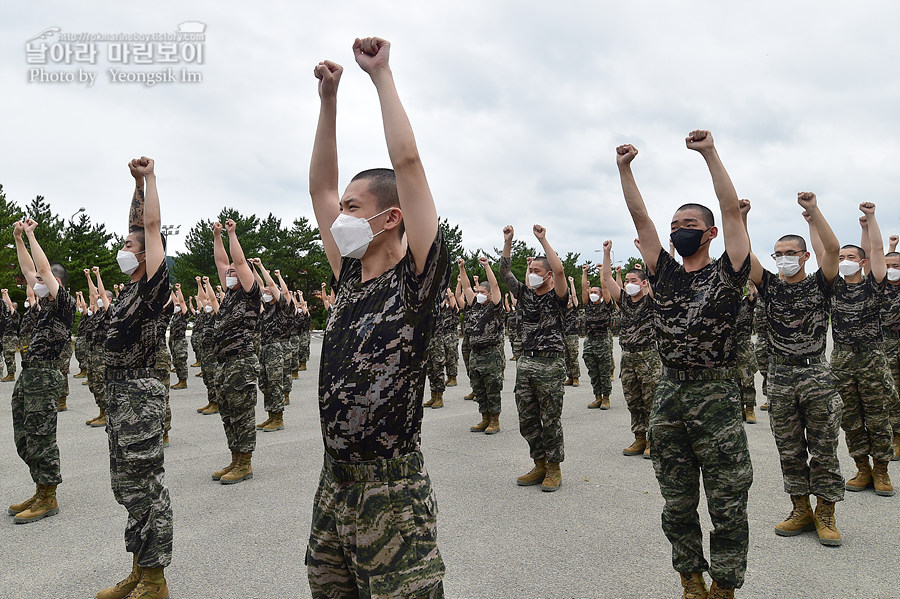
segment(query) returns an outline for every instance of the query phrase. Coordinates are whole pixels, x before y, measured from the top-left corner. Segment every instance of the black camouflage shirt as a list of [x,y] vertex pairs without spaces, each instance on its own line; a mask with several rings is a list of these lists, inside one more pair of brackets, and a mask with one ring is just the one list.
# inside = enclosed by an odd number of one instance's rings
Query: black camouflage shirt
[[749,341],[752,335],[753,321],[756,303],[756,298],[752,299],[748,296],[744,296],[741,300],[740,307],[736,324],[736,333],[738,342],[743,343]]
[[169,273],[164,259],[155,274],[149,280],[146,273],[138,282],[129,282],[122,290],[116,303],[106,311],[111,312],[105,352],[104,363],[107,369],[124,369],[155,368],[156,360],[156,352],[159,345],[157,321],[170,294]]
[[21,319],[20,331],[19,332],[20,336],[27,339],[32,333],[39,316],[40,308],[38,304],[32,304],[25,310],[25,314]]
[[310,331],[310,315],[298,309],[295,311],[295,315],[293,319],[294,325],[294,335],[302,335]]
[[766,323],[765,327],[770,353],[785,357],[808,357],[822,355],[825,351],[833,287],[827,283],[820,268],[797,283],[787,283],[771,272],[763,270],[762,283],[758,288]]
[[32,332],[28,350],[23,359],[25,366],[35,361],[48,362],[58,360],[65,343],[69,342],[76,309],[75,299],[60,285],[56,297],[51,300],[49,295],[42,299],[35,323]]
[[596,303],[589,301],[584,308],[585,316],[585,332],[588,337],[598,337],[605,338],[609,333],[609,329],[614,310],[613,301],[607,302],[602,300]]
[[172,315],[170,323],[170,338],[177,340],[186,338],[186,333],[188,321],[188,315],[183,312],[179,312]]
[[451,334],[458,333],[459,317],[459,313],[456,308],[440,303],[438,310],[438,320],[437,331],[441,334]]
[[765,301],[761,293],[756,298],[756,305],[753,314],[753,332],[755,332],[760,340],[766,340],[767,332],[767,323],[765,309]]
[[421,276],[416,274],[413,257],[410,252],[394,266],[374,279],[363,282],[361,260],[348,258],[342,260],[339,280],[332,279],[332,286],[336,291],[335,303],[329,311],[325,329],[319,378],[319,399],[321,426],[325,449],[336,460],[348,462],[399,457],[418,450],[420,441],[426,353],[435,325],[435,301],[449,281],[448,253],[439,231],[428,254]]
[[108,332],[113,308],[111,307],[104,310],[100,310],[91,316],[91,335],[89,345],[92,351],[104,348]]
[[283,294],[278,301],[273,300],[262,304],[263,308],[259,318],[259,329],[262,342],[265,343],[279,342],[285,337],[289,337],[289,330],[288,311],[294,308],[288,305],[288,300]]
[[3,334],[5,336],[11,336],[16,337],[19,333],[19,327],[21,319],[17,311],[11,311],[8,318]]
[[892,331],[895,336],[900,334],[900,284],[892,284],[889,282],[885,287],[882,304],[881,320],[883,331]]
[[564,332],[565,336],[574,336],[578,335],[578,318],[579,320],[578,308],[574,306],[569,306],[564,309]]
[[620,317],[619,343],[621,348],[626,351],[639,351],[655,347],[656,337],[653,315],[653,298],[648,294],[643,295],[639,300],[635,301],[622,289],[620,293],[619,301]]
[[220,360],[228,357],[241,356],[248,356],[255,353],[254,344],[254,334],[260,313],[261,295],[259,284],[255,282],[249,292],[245,291],[240,283],[233,289],[228,290],[213,321],[212,338],[216,358]]
[[568,290],[564,297],[560,298],[553,289],[539,296],[534,290],[519,282],[510,271],[510,258],[500,257],[500,274],[509,291],[517,298],[517,307],[522,323],[522,346],[524,351],[565,352],[563,313],[568,303],[569,295]]
[[498,346],[503,342],[503,316],[504,308],[500,305],[494,305],[490,300],[482,304],[475,303],[467,308],[472,318],[472,327],[470,333],[470,345],[473,350],[482,350]]
[[880,314],[882,301],[888,284],[886,277],[880,283],[876,282],[873,275],[869,273],[860,284],[849,284],[841,277],[837,277],[834,282],[834,291],[832,299],[832,338],[835,343],[858,346],[866,346],[882,343],[883,339]]
[[739,271],[735,271],[726,252],[717,260],[713,260],[700,270],[688,272],[664,250],[661,249],[655,272],[649,277],[654,293],[654,319],[661,358],[665,366],[676,369],[729,367],[736,363],[736,322],[743,290],[749,277],[750,264],[749,253]]

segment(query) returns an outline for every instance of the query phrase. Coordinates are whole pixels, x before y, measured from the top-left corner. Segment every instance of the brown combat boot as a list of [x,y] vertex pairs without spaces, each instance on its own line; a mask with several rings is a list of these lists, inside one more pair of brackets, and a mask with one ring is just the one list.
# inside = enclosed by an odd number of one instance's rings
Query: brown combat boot
[[298,371],[306,371],[307,369],[307,363],[305,362],[300,362],[298,367]]
[[299,376],[298,370],[292,370],[291,373],[291,378],[294,380],[296,380],[300,377]]
[[8,509],[8,514],[14,516],[30,508],[39,497],[41,485],[36,484],[36,489],[34,495],[30,498],[20,503],[16,504],[10,505]]
[[817,532],[820,544],[828,546],[837,546],[841,545],[842,541],[841,535],[836,526],[834,511],[834,502],[827,501],[821,498],[818,498],[814,516],[814,522]]
[[208,402],[206,405],[200,408],[197,408],[197,412],[202,414],[205,410],[209,409],[212,405],[212,402]]
[[650,441],[648,438],[646,446],[643,453],[643,458],[646,459],[652,459],[651,452],[651,448]]
[[595,395],[595,400],[587,405],[588,409],[596,409],[600,408],[602,401],[602,396],[600,395]]
[[599,407],[599,409],[603,410],[607,410],[610,409],[610,396],[608,395],[605,395],[601,396],[601,403]]
[[164,433],[162,441],[162,444],[163,448],[169,447],[170,444],[169,437],[168,433]]
[[201,411],[200,413],[204,415],[210,415],[214,414],[219,413],[219,408],[217,402],[210,402],[208,406]]
[[768,402],[762,403],[759,407],[761,411],[767,411],[769,410],[769,406]]
[[15,376],[13,373],[9,373],[1,379],[0,380],[0,381],[5,382],[11,382],[15,380]]
[[647,447],[646,433],[635,433],[635,440],[630,446],[623,449],[623,455],[630,456],[642,455]]
[[272,432],[284,429],[283,412],[270,412],[270,421],[264,426],[260,429],[264,432]]
[[442,408],[444,404],[443,399],[442,392],[435,393],[435,399],[430,407],[433,409],[437,409]]
[[203,374],[201,368],[201,371],[195,374],[195,377],[200,378],[202,378]]
[[273,412],[268,412],[269,415],[267,419],[261,423],[257,424],[256,427],[257,430],[261,430],[262,428],[270,423],[273,417]]
[[580,383],[579,378],[573,378],[572,381],[572,386],[575,387],[579,387],[580,385]]
[[57,412],[62,412],[67,411],[67,398],[68,397],[64,396],[59,398]]
[[900,460],[900,433],[894,433],[893,438],[893,447],[894,455],[891,461],[896,461]]
[[118,583],[113,587],[102,590],[96,594],[96,599],[123,599],[130,595],[140,581],[143,574],[143,569],[137,563],[137,554],[134,554],[132,570],[128,577]]
[[198,359],[194,362],[196,363],[191,364],[191,367],[201,367],[201,364],[199,359]]
[[107,422],[106,417],[105,409],[101,409],[100,415],[90,423],[90,426],[96,428],[105,427]]
[[102,407],[99,415],[91,419],[85,421],[86,426],[94,426],[94,422],[102,418],[104,419],[104,425],[105,423],[105,411]]
[[464,400],[473,400],[475,399],[475,395],[474,391],[473,391],[468,394],[469,395],[464,396]]
[[164,576],[162,567],[156,568],[144,568],[141,578],[134,590],[125,599],[169,599],[169,591]]
[[707,599],[708,595],[708,589],[702,573],[680,573],[681,581],[684,590],[682,599]]
[[185,379],[179,379],[177,383],[171,387],[173,388],[171,389],[186,389],[187,387],[187,380]]
[[212,479],[216,481],[220,480],[222,476],[230,472],[236,465],[238,456],[237,452],[232,452],[232,458],[231,463],[227,466],[223,468],[212,473]]
[[73,375],[73,378],[79,378],[79,379],[87,377],[87,373],[86,369],[82,368],[81,367],[79,371],[77,374]]
[[752,406],[746,406],[743,411],[743,417],[744,421],[748,424],[757,424],[757,419],[755,413],[755,408]]
[[449,387],[453,387],[457,386],[457,378],[455,377],[448,377],[445,383],[445,386]]
[[882,496],[893,496],[895,492],[891,483],[888,472],[888,462],[880,460],[873,460],[874,464],[872,471],[872,477],[876,495]]
[[236,463],[234,467],[231,471],[223,475],[220,479],[221,484],[232,484],[240,482],[244,480],[251,479],[253,475],[251,463],[252,453],[238,453]]
[[434,403],[436,400],[436,395],[437,395],[435,391],[431,391],[431,399],[423,404],[423,407],[431,407]]
[[284,402],[283,402],[285,406],[290,405],[290,395],[289,393],[285,393],[284,396]]
[[490,414],[490,422],[488,426],[485,430],[485,434],[492,435],[490,434],[495,434],[500,431],[499,418],[499,413]]
[[534,466],[530,472],[517,478],[517,484],[520,486],[530,486],[542,483],[545,477],[547,469],[546,460],[542,458],[534,460]]
[[482,421],[477,424],[470,427],[470,432],[484,432],[490,423],[491,415],[487,413],[482,413]]
[[567,378],[564,382],[564,386],[571,386],[573,382],[573,379],[571,378]]
[[872,470],[870,465],[868,456],[854,457],[858,471],[856,475],[845,483],[845,489],[849,491],[856,492],[862,491],[867,488],[873,486]]
[[795,536],[801,534],[802,532],[812,530],[817,527],[810,503],[808,495],[798,495],[790,497],[794,507],[786,520],[780,523],[775,526],[775,533],[780,536]]
[[59,509],[56,497],[56,485],[40,485],[38,495],[36,499],[29,508],[16,514],[14,520],[15,524],[21,524],[33,522],[59,513]]
[[561,478],[560,463],[547,462],[546,466],[547,466],[545,477],[541,484],[541,490],[545,492],[555,492],[561,485]]
[[708,599],[734,599],[735,588],[720,586],[716,581],[713,581],[708,594]]

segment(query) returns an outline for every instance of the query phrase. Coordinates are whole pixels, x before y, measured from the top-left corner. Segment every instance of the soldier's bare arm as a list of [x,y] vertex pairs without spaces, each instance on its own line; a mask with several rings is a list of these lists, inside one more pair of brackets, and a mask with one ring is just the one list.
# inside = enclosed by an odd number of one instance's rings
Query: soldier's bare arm
[[29,219],[25,221],[25,233],[28,238],[34,265],[37,275],[39,275],[49,290],[49,298],[55,299],[59,290],[59,283],[56,279],[51,270],[50,263],[39,243],[36,238],[34,232],[38,224],[35,220]]
[[868,233],[869,249],[867,252],[867,256],[870,272],[877,282],[882,282],[886,275],[886,264],[884,252],[883,241],[880,228],[875,215],[875,204],[871,202],[863,202],[858,206],[863,215],[860,219],[861,223],[865,222]]
[[603,260],[601,270],[601,275],[603,288],[607,289],[612,299],[617,305],[621,297],[621,286],[613,277],[611,267],[611,262],[612,240],[606,240],[603,244]]
[[816,194],[808,192],[799,192],[798,197],[798,202],[803,208],[803,218],[808,221],[811,241],[816,257],[817,262],[827,282],[831,283],[839,274],[839,263],[840,243],[818,206]]
[[643,260],[650,273],[655,273],[658,258],[662,247],[655,226],[650,217],[633,175],[631,164],[639,152],[632,144],[625,144],[617,147],[617,164],[624,196],[626,204],[636,228],[640,242],[640,249]]
[[331,226],[340,213],[340,195],[338,187],[338,164],[336,134],[336,95],[343,68],[339,64],[326,60],[315,66],[314,74],[318,81],[318,90],[320,98],[320,110],[310,165],[309,178],[309,189],[315,215],[323,244],[329,263],[336,278],[340,276],[341,255],[330,231]]

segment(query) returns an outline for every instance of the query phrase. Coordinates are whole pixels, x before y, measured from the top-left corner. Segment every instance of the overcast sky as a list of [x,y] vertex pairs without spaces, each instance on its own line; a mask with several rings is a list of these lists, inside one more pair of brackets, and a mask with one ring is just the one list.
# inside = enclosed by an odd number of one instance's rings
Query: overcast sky
[[[353,174],[365,168],[389,166],[374,87],[353,60],[351,45],[356,36],[378,35],[392,42],[391,59],[397,86],[411,120],[440,215],[461,226],[467,249],[502,245],[502,226],[513,223],[520,238],[535,246],[530,225],[542,223],[555,250],[600,258],[593,251],[611,237],[618,260],[634,254],[634,229],[624,204],[615,164],[615,145],[632,142],[641,151],[634,164],[635,177],[664,240],[674,208],[690,200],[718,209],[703,158],[685,148],[683,139],[692,128],[710,129],[740,195],[752,199],[751,237],[758,255],[767,255],[780,234],[806,232],[795,193],[813,190],[842,243],[859,243],[858,202],[874,200],[885,237],[900,230],[900,77],[900,4],[885,2],[582,2],[462,1],[447,3],[387,0],[383,2],[177,3],[4,2],[0,15],[0,106],[3,116],[0,179],[9,197],[23,204],[38,193],[47,197],[57,212],[67,217],[81,206],[114,231],[125,232],[131,186],[126,160],[144,154],[156,159],[164,224],[182,224],[182,237],[170,240],[173,250],[183,249],[183,235],[190,226],[228,206],[250,214],[313,218],[306,180],[318,109],[314,64],[327,57],[346,66],[339,93],[338,138],[342,189]],[[95,84],[31,82],[25,49],[28,40],[52,26],[64,33],[170,33],[186,20],[205,23],[204,64],[174,65],[201,73],[202,83],[111,83],[104,42],[97,63],[43,64],[45,71],[95,71]],[[111,65],[123,71],[160,71],[165,65]]]

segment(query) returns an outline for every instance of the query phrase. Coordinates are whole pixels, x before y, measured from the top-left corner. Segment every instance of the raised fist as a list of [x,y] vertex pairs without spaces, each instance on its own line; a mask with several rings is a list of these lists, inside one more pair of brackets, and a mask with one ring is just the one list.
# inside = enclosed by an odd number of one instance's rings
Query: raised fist
[[319,94],[322,99],[335,97],[337,92],[338,85],[343,71],[343,67],[337,63],[328,60],[324,60],[314,67],[314,75],[319,80],[318,87]]
[[617,157],[616,160],[618,166],[625,166],[631,163],[638,153],[638,151],[632,144],[623,144],[616,148]]
[[26,233],[32,233],[36,228],[39,224],[34,220],[29,218],[25,220],[24,229]]
[[234,220],[230,219],[229,219],[225,222],[224,226],[226,230],[229,234],[231,234],[235,232],[236,224]]
[[816,195],[811,192],[799,192],[797,201],[806,211],[813,207],[817,205]]
[[20,238],[25,229],[25,224],[21,221],[16,221],[14,225],[14,238]]
[[146,156],[142,156],[140,159],[133,159],[131,163],[134,168],[132,172],[136,171],[141,176],[154,175],[154,161]]
[[897,245],[899,241],[900,243],[900,236],[896,235],[890,235],[889,238],[889,246],[893,246],[896,247]]
[[375,37],[362,38],[358,38],[354,41],[353,48],[356,61],[362,70],[371,75],[378,70],[389,67],[389,61],[390,43],[386,40]]
[[709,131],[703,130],[694,130],[685,138],[686,146],[689,149],[697,151],[701,153],[710,150],[714,148],[714,143],[712,135]]
[[875,204],[871,202],[862,202],[859,206],[860,211],[867,215],[875,215]]
[[85,268],[83,271],[85,275],[89,275],[90,271],[89,269]]
[[591,265],[589,263],[585,263],[587,264],[582,265],[582,269],[583,273],[587,273],[590,268]]
[[204,283],[209,283],[209,279],[210,280],[208,276],[203,276],[202,279]]
[[504,238],[504,242],[511,242],[514,236],[514,229],[512,225],[508,225],[504,227],[503,232]]
[[859,221],[862,228],[864,228],[864,229],[868,227],[868,219],[867,215],[864,214],[863,216],[859,217]]
[[545,239],[546,233],[546,229],[542,226],[536,223],[533,227],[533,232],[535,236],[539,241]]
[[602,245],[602,248],[604,252],[610,252],[612,249],[613,244],[611,240],[605,240]]
[[93,266],[91,270],[95,275],[99,274],[100,270],[98,266]]
[[458,257],[456,262],[459,268],[464,268],[465,262],[463,258],[462,257]]
[[214,222],[212,226],[212,231],[214,235],[215,236],[216,236],[220,235],[223,228],[222,224],[219,222]]
[[751,204],[749,199],[739,199],[739,208],[742,215],[746,215],[751,210]]
[[482,256],[478,258],[478,262],[486,269],[490,269],[490,263],[487,257],[483,256]]

